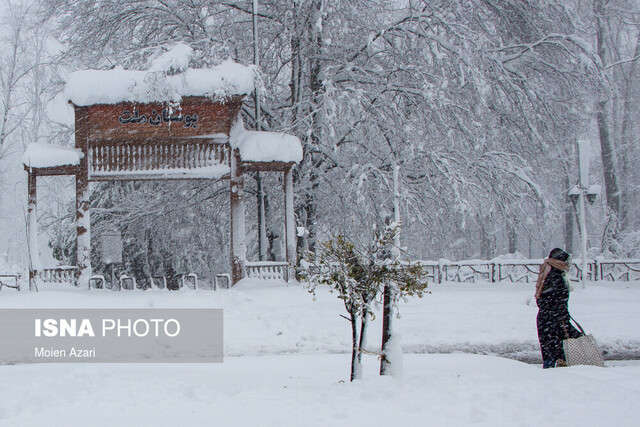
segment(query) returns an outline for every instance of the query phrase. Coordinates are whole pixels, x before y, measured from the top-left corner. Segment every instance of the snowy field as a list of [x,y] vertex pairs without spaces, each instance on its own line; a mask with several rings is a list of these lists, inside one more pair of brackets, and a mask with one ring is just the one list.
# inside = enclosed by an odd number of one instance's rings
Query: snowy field
[[[535,323],[537,309],[531,299],[533,284],[452,284],[430,285],[431,295],[402,304],[394,328],[401,336],[405,356],[400,377],[378,377],[376,356],[365,356],[364,380],[349,384],[350,324],[340,317],[344,308],[335,296],[321,290],[316,301],[302,287],[262,282],[245,282],[230,290],[165,292],[159,291],[87,291],[64,287],[48,287],[37,294],[3,289],[0,293],[0,308],[179,307],[224,308],[225,360],[223,364],[45,364],[0,366],[0,425],[14,426],[155,425],[253,425],[295,426],[306,425],[520,425],[524,426],[555,425],[635,425],[640,414],[640,361],[607,361],[607,368],[583,367],[541,370]],[[591,283],[587,290],[577,289],[571,294],[570,311],[587,331],[594,334],[610,359],[640,356],[640,283]],[[369,329],[369,348],[379,349],[380,325],[378,318]]]

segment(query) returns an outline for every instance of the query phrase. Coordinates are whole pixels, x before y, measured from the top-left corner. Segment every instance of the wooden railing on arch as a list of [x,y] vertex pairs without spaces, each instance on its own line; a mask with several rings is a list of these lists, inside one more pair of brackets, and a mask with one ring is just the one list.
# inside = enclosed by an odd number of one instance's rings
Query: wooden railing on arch
[[118,173],[145,174],[152,174],[157,171],[162,172],[169,170],[195,170],[220,165],[228,166],[230,162],[230,148],[228,144],[212,142],[211,140],[198,138],[186,140],[136,141],[124,143],[116,143],[102,142],[90,146],[88,151],[89,175],[95,177],[113,175]]

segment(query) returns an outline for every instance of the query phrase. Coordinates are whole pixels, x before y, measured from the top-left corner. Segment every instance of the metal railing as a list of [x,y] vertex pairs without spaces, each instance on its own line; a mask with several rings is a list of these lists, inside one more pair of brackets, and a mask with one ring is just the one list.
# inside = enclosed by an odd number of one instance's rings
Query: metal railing
[[596,272],[594,280],[626,281],[631,281],[640,280],[640,260],[596,260],[593,264],[593,271]]
[[22,275],[19,273],[0,273],[0,291],[4,285],[6,287],[15,289],[19,291],[20,289],[20,280],[22,279]]

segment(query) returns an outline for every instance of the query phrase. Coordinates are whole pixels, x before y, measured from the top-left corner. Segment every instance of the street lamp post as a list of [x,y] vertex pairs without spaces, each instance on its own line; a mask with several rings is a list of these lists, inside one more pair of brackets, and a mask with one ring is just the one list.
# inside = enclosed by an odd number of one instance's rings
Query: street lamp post
[[[582,270],[582,288],[586,289],[587,263],[587,241],[586,218],[586,208],[585,197],[591,205],[595,202],[596,198],[600,191],[600,185],[589,185],[590,146],[588,141],[578,141],[579,184],[573,187],[569,192],[569,196],[574,206],[578,205],[577,209],[581,238],[582,260],[581,258]],[[594,270],[593,274],[597,273]]]

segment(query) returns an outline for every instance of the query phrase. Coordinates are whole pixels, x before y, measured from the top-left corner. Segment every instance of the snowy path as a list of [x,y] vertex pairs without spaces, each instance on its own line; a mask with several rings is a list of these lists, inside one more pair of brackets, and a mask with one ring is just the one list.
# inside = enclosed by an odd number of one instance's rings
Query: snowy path
[[[225,355],[230,356],[247,356],[289,354],[345,353],[350,351],[350,332],[348,322],[338,316],[345,310],[341,302],[324,290],[319,290],[316,302],[304,288],[257,282],[244,284],[230,290],[173,293],[156,291],[131,291],[127,292],[89,291],[57,287],[34,294],[3,291],[0,295],[0,307],[112,307],[123,308],[146,307],[207,307],[224,309],[225,329]],[[400,318],[394,321],[395,330],[402,335],[403,350],[408,353],[441,353],[462,352],[499,355],[537,364],[540,359],[536,327],[537,306],[531,300],[533,284],[493,284],[487,283],[465,284],[430,285],[431,294],[400,304]],[[594,335],[605,352],[607,359],[640,358],[640,283],[613,283],[597,282],[585,290],[577,289],[571,294],[570,311],[588,332]],[[373,349],[380,347],[380,315],[369,328],[368,344]]]

